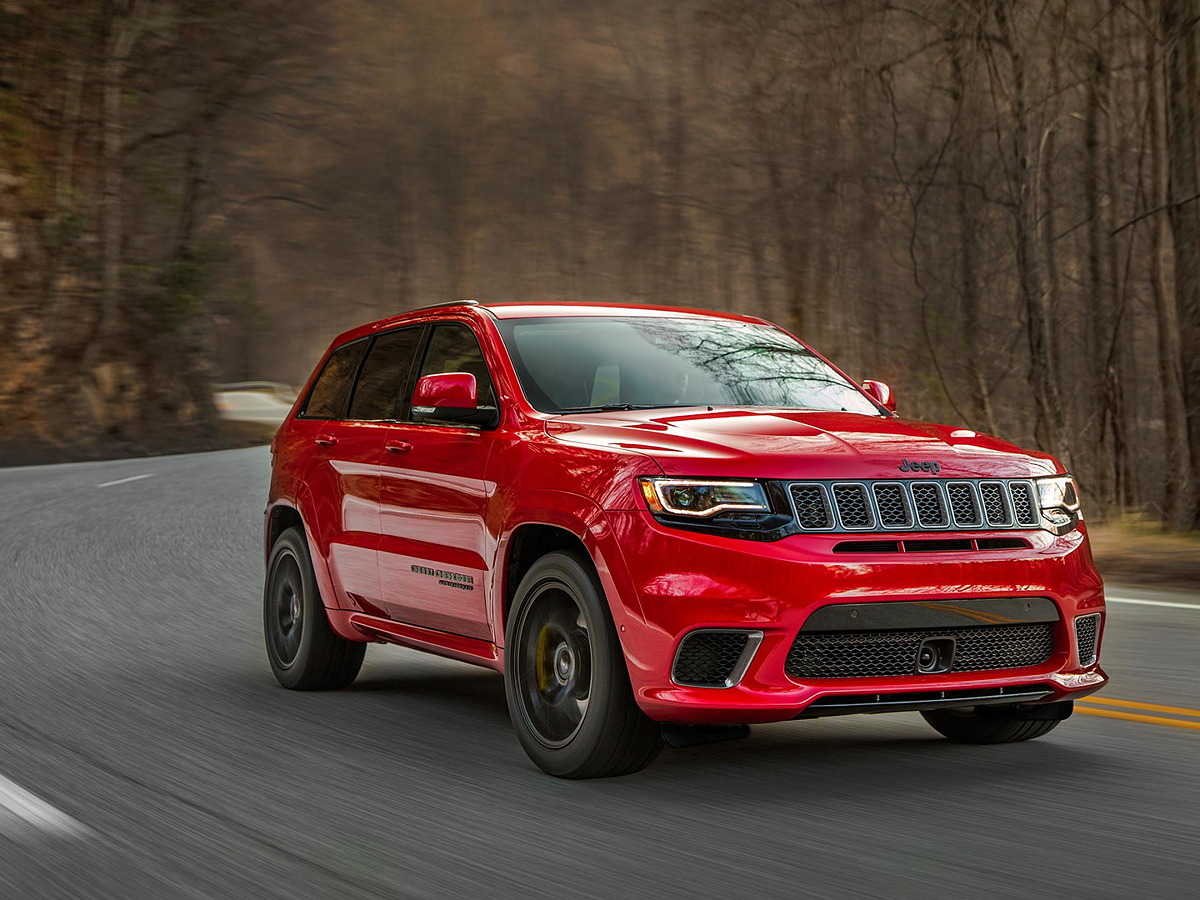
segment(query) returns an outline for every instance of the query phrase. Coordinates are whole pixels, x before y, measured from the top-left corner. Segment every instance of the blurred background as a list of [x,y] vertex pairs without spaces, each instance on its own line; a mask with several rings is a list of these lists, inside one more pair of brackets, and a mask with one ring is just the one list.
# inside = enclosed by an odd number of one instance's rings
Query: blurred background
[[258,381],[286,402],[336,332],[368,320],[450,298],[613,301],[684,305],[762,315],[796,332],[856,377],[893,382],[905,416],[964,424],[1059,454],[1080,477],[1094,513],[1130,511],[1179,531],[1197,527],[1200,468],[1200,219],[1196,111],[1200,105],[1195,0],[1058,0],[898,4],[877,0],[165,0],[0,0],[0,453],[10,462],[216,446],[249,439],[217,421],[238,400],[217,386]]
[[[1200,640],[1200,134],[1200,0],[0,0],[0,898],[590,898],[887,897],[1190,897],[1200,876],[1200,701],[1195,654]],[[1102,658],[1113,684],[1047,739],[1006,747],[960,747],[941,740],[913,712],[757,726],[748,740],[666,752],[653,769],[630,778],[575,784],[545,777],[528,762],[509,728],[502,681],[494,673],[400,649],[372,648],[353,688],[320,694],[279,690],[264,657],[261,633],[262,516],[271,460],[263,445],[332,337],[346,328],[420,305],[455,299],[612,301],[689,306],[761,315],[795,331],[856,378],[891,382],[904,416],[964,425],[1059,454],[1083,483],[1091,543],[1108,587]],[[11,467],[92,458],[81,465]]]

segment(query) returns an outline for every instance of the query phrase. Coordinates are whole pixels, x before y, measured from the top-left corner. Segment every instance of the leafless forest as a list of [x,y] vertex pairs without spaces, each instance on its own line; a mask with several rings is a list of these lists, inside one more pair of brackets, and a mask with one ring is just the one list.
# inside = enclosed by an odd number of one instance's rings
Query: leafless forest
[[51,443],[101,441],[161,428],[211,424],[210,383],[255,377],[300,382],[333,333],[361,321],[451,297],[610,300],[709,307],[763,315],[795,330],[854,376],[893,382],[905,416],[963,423],[1060,454],[1081,479],[1094,511],[1138,510],[1177,529],[1200,527],[1200,236],[1198,0],[592,0],[0,0],[0,434]]

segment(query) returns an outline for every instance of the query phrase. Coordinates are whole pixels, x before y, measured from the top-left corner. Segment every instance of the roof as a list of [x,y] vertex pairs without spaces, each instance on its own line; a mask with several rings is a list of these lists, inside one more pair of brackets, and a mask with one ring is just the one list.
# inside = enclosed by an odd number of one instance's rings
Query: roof
[[509,319],[543,317],[596,317],[620,315],[633,315],[649,317],[692,317],[719,318],[742,322],[763,323],[761,318],[717,311],[681,307],[615,303],[501,301],[481,303],[474,300],[460,300],[420,307],[389,317],[355,327],[340,334],[333,343],[338,344],[404,324],[414,319],[422,320],[442,313],[476,315],[483,311],[497,319]]
[[499,319],[559,316],[594,316],[633,315],[656,317],[704,316],[751,322],[762,322],[759,318],[717,311],[673,306],[653,306],[623,303],[568,302],[556,301],[544,302],[510,301],[479,304]]

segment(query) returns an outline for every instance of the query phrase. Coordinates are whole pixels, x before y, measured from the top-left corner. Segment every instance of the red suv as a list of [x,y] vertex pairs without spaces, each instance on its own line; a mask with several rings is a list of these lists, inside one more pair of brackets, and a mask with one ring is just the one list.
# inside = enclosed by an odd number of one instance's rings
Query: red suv
[[1045,734],[1108,679],[1097,663],[1105,606],[1072,479],[1055,459],[969,430],[899,419],[887,385],[867,381],[861,387],[784,330],[757,318],[678,309],[604,305],[461,303],[421,309],[349,331],[335,340],[277,435],[266,527],[265,633],[270,664],[282,685],[296,689],[337,688],[355,679],[368,641],[395,643],[502,671],[516,734],[535,764],[553,775],[576,778],[624,774],[648,765],[666,741],[678,745],[744,733],[748,724],[846,714],[914,710],[949,739],[973,743],[1020,741]]

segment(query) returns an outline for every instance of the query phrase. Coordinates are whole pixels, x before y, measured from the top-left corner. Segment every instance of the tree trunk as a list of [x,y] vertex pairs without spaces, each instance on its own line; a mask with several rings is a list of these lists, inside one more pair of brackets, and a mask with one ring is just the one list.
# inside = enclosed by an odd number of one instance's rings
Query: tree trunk
[[1036,409],[1035,435],[1039,446],[1070,463],[1068,449],[1063,437],[1063,410],[1059,388],[1057,360],[1052,356],[1052,323],[1042,267],[1039,262],[1036,169],[1031,134],[1026,82],[1026,60],[1022,49],[1024,37],[1016,33],[1009,11],[1011,0],[997,0],[994,11],[1002,42],[1008,52],[1012,78],[1010,100],[1012,109],[1011,176],[1014,193],[1014,216],[1018,293],[1026,315],[1026,326],[1030,363],[1030,381]]
[[1191,508],[1183,514],[1193,528],[1200,528],[1200,513],[1196,501],[1196,485],[1200,475],[1200,207],[1194,199],[1198,192],[1196,115],[1198,111],[1197,93],[1200,87],[1197,77],[1196,22],[1200,11],[1196,0],[1162,0],[1161,17],[1163,35],[1169,49],[1167,57],[1167,107],[1169,112],[1167,150],[1169,179],[1170,219],[1174,248],[1174,276],[1183,370],[1182,388],[1187,420],[1190,467],[1187,489]]
[[85,357],[87,363],[95,362],[120,328],[122,286],[123,222],[123,179],[124,157],[122,145],[124,136],[123,101],[125,70],[130,54],[144,29],[148,14],[148,0],[117,1],[110,6],[107,36],[104,45],[102,93],[101,157],[103,176],[102,201],[102,288],[100,313],[95,336]]
[[[1158,357],[1158,374],[1162,390],[1166,463],[1165,483],[1163,487],[1163,519],[1172,530],[1183,530],[1190,526],[1189,515],[1195,501],[1189,475],[1189,442],[1186,425],[1187,413],[1182,387],[1183,381],[1175,297],[1168,289],[1167,278],[1166,218],[1160,214],[1152,217],[1150,223],[1151,260],[1151,283],[1155,314]],[[1147,75],[1152,191],[1150,205],[1151,209],[1162,209],[1168,202],[1168,161],[1165,155],[1167,112],[1163,105],[1161,84],[1164,74],[1155,34],[1147,39]],[[1148,20],[1156,20],[1155,0],[1148,0]]]

